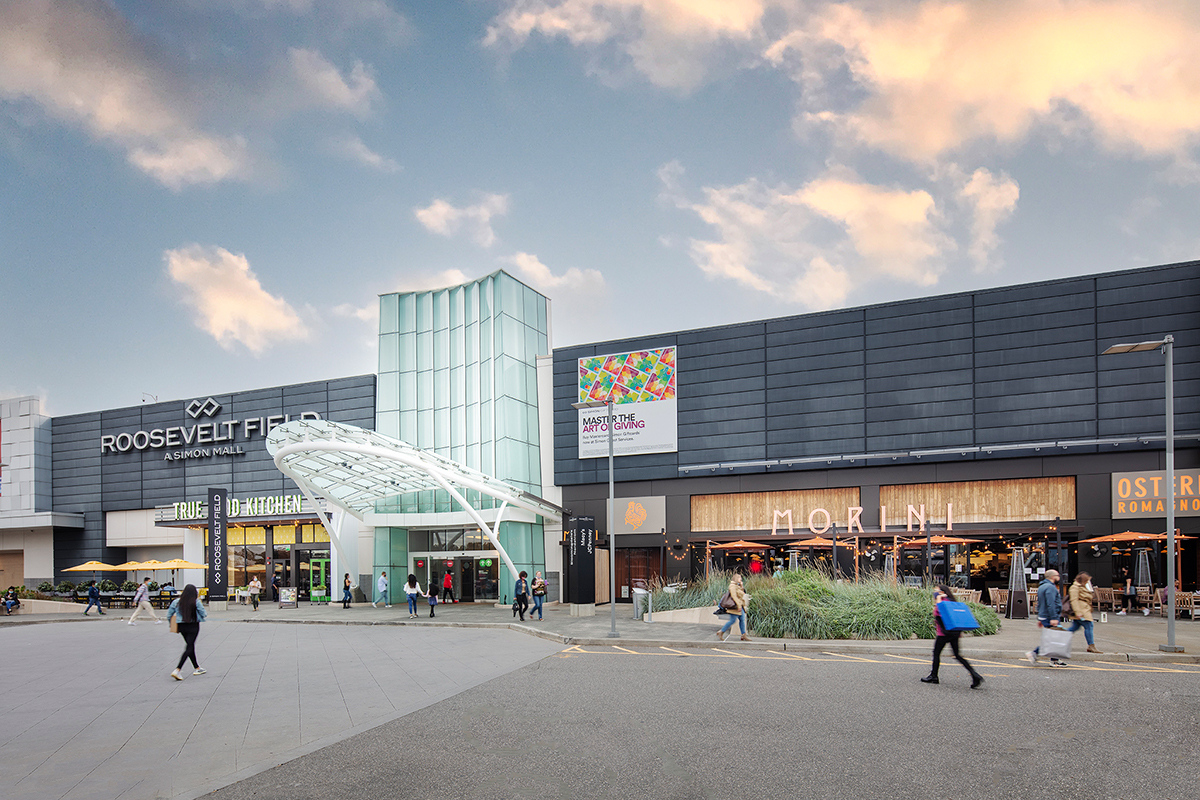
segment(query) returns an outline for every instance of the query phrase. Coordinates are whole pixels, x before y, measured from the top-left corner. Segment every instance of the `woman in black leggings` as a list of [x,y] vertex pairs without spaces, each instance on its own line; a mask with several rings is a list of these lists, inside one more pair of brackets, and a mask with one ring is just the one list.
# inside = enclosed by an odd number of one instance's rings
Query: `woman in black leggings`
[[178,618],[177,629],[185,641],[185,649],[171,675],[177,681],[183,680],[180,671],[189,657],[194,668],[193,675],[203,675],[207,671],[199,666],[195,651],[195,643],[199,633],[200,623],[206,619],[207,614],[202,604],[198,602],[198,591],[194,585],[188,584],[181,593],[180,597],[173,601],[168,610],[168,621]]

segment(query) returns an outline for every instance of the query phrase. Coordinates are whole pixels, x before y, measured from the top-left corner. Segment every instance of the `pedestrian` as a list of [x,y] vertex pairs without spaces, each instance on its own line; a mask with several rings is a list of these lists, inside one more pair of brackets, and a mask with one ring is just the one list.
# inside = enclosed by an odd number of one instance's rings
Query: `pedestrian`
[[189,657],[194,668],[193,675],[203,675],[207,671],[198,664],[195,648],[195,643],[199,633],[200,623],[206,619],[207,615],[202,603],[198,602],[198,592],[194,584],[187,584],[178,598],[172,601],[168,609],[167,616],[168,620],[178,617],[176,628],[185,641],[185,649],[171,675],[177,681],[183,680],[180,671]]
[[[1044,574],[1044,578],[1037,591],[1037,622],[1039,628],[1054,628],[1059,626],[1062,610],[1062,599],[1057,586],[1060,577],[1057,570],[1049,569]],[[1040,650],[1039,646],[1026,653],[1026,657],[1031,664],[1036,664]],[[1050,661],[1053,666],[1066,666],[1066,664],[1055,657],[1051,657]]]
[[256,575],[249,584],[249,591],[253,610],[256,611],[259,609],[259,602],[262,585]]
[[438,595],[436,591],[432,591],[427,594],[430,611],[429,615],[431,619],[435,617],[435,607],[438,602]]
[[1136,609],[1136,589],[1133,585],[1132,575],[1128,567],[1123,567],[1122,572],[1123,583],[1122,592],[1122,598],[1123,608],[1116,614],[1119,616],[1126,615],[1128,611]]
[[388,583],[386,571],[383,571],[377,581],[377,592],[375,601],[371,602],[373,607],[377,607],[377,603],[382,601],[387,609],[391,607],[388,601]]
[[421,596],[429,597],[421,589],[414,574],[409,574],[404,589],[407,597],[409,610],[409,618],[417,618],[416,607],[416,597]]
[[135,621],[139,614],[144,611],[150,615],[154,620],[156,624],[162,624],[163,620],[157,616],[149,600],[149,586],[150,578],[148,575],[139,586],[135,594],[133,601],[135,608],[128,622],[129,625],[135,625]]
[[746,610],[751,596],[744,591],[743,577],[736,573],[731,578],[728,589],[728,593],[734,604],[734,608],[725,609],[728,616],[725,624],[717,634],[717,638],[723,642],[726,638],[728,633],[735,621],[739,623],[742,641],[751,641],[747,635]]
[[1094,620],[1092,612],[1093,589],[1090,580],[1090,574],[1086,572],[1080,572],[1068,590],[1067,607],[1068,611],[1067,616],[1073,620],[1069,632],[1073,633],[1083,627],[1087,644],[1087,652],[1096,653],[1102,653],[1096,647],[1094,641]]
[[88,592],[88,604],[83,613],[86,617],[94,603],[97,608],[100,615],[104,615],[105,613],[101,604],[100,590],[95,580],[92,580],[89,585]]
[[271,586],[272,588],[273,602],[278,602],[279,598],[280,578],[278,574],[274,574],[272,579]]
[[447,601],[452,603],[456,603],[453,587],[453,575],[448,569],[443,578],[442,587],[443,585],[443,601]]
[[520,616],[520,621],[525,621],[525,613],[528,608],[529,604],[528,596],[529,592],[529,584],[526,571],[522,570],[519,574],[518,578],[515,583],[514,594],[514,612]]
[[[538,614],[538,621],[543,620],[543,605],[545,597],[547,593],[547,584],[540,571],[536,571],[535,576],[531,584],[531,590],[533,599],[534,609]],[[532,612],[529,613],[532,621]]]
[[343,583],[343,596],[342,600],[344,609],[350,609],[352,600],[350,573],[345,573]]
[[934,591],[933,616],[936,636],[933,651],[930,674],[920,680],[926,683],[939,684],[938,674],[941,654],[946,644],[950,645],[953,655],[972,677],[971,689],[978,689],[985,680],[960,653],[959,643],[961,630],[946,631],[938,604],[944,601],[957,602],[951,587],[940,585]]

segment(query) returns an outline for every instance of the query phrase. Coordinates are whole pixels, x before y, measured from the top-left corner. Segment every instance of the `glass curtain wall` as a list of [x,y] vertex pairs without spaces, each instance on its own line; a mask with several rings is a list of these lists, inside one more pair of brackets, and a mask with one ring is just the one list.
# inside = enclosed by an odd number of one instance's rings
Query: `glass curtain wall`
[[[549,353],[547,298],[501,270],[476,281],[439,290],[381,295],[377,413],[377,430],[540,495],[541,483],[537,413],[536,355]],[[498,536],[519,570],[545,569],[542,525],[504,522]],[[410,494],[377,504],[377,512],[398,514],[461,511],[447,492],[436,490]],[[380,553],[394,551],[392,529],[377,528],[376,577],[381,569]],[[478,509],[495,508],[499,503],[469,490],[464,496]]]

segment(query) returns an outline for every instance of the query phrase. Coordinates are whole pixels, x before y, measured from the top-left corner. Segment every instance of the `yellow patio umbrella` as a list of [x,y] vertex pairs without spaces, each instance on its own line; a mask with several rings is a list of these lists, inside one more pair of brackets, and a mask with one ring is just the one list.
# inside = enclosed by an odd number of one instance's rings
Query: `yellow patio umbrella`
[[161,563],[158,568],[163,569],[170,569],[172,572],[172,585],[175,585],[175,571],[179,569],[207,569],[207,565],[193,562],[178,558]]
[[127,561],[114,567],[115,570],[122,571],[133,571],[140,568],[142,562],[132,561]]
[[95,573],[102,571],[120,571],[120,568],[102,562],[93,560],[80,565],[64,569],[64,572],[72,572],[77,571],[93,573],[93,581],[95,578]]

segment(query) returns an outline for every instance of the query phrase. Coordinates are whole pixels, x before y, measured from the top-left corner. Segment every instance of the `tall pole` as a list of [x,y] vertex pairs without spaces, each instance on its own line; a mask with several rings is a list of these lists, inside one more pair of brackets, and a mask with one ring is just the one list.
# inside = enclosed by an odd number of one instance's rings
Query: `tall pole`
[[608,455],[609,491],[607,517],[609,531],[610,569],[610,603],[611,629],[608,638],[618,638],[619,634],[616,628],[616,572],[615,568],[616,548],[614,510],[614,428],[615,422],[613,413],[614,409],[614,404],[610,394],[607,402],[608,428],[608,439],[609,451]]
[[1168,586],[1168,619],[1167,646],[1160,648],[1168,652],[1181,652],[1182,648],[1176,646],[1175,632],[1176,590],[1175,550],[1176,546],[1175,530],[1174,485],[1174,430],[1173,407],[1173,336],[1167,335],[1164,339],[1166,393],[1165,397],[1166,431],[1166,471],[1165,480],[1167,497],[1167,528],[1168,556],[1167,560]]

